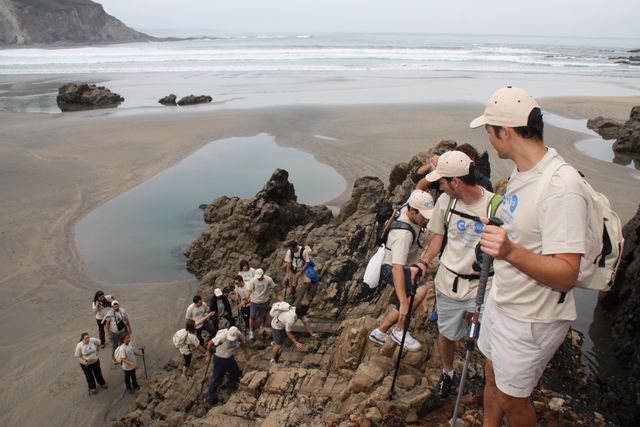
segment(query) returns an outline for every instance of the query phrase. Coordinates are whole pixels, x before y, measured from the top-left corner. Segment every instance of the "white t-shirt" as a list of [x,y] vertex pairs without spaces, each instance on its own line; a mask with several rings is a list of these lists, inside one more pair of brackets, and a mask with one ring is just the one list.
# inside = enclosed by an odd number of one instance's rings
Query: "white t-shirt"
[[[461,217],[455,213],[451,213],[448,226],[447,241],[435,279],[436,289],[449,298],[460,301],[475,298],[480,279],[469,280],[458,277],[457,286],[457,292],[453,292],[453,285],[457,276],[448,269],[464,275],[479,274],[473,270],[472,266],[476,258],[475,249],[480,240],[484,225],[480,222]],[[444,235],[445,214],[451,197],[445,193],[438,198],[432,217],[426,228],[436,234]],[[483,189],[482,197],[472,205],[466,205],[462,200],[458,199],[453,208],[457,211],[474,216],[486,216],[488,207],[494,194]]]
[[263,275],[261,279],[254,277],[249,283],[246,287],[247,291],[251,291],[251,303],[261,304],[268,303],[270,300],[272,290],[275,289],[275,284],[271,278],[267,275]]
[[[203,318],[209,309],[206,303],[203,301],[200,307],[198,307],[195,302],[189,305],[186,311],[186,320],[192,320],[197,321]],[[200,329],[204,326],[202,324],[196,326],[196,329]]]
[[[295,307],[291,307],[287,312],[283,311],[277,316],[272,319],[271,324],[272,328],[278,330],[284,329],[288,332],[291,332],[295,323],[298,319],[298,318],[295,312]],[[307,321],[307,317],[303,316],[299,318],[303,323]]]
[[99,347],[101,343],[99,339],[94,338],[90,338],[89,343],[85,345],[83,341],[80,341],[77,345],[75,351],[75,357],[81,357],[86,360],[89,364],[93,364],[99,360],[98,351]]
[[[114,354],[117,360],[127,359],[131,362],[136,363],[136,359],[133,346],[131,344],[121,344],[116,350]],[[125,363],[121,363],[122,369],[126,371],[130,371],[135,369],[134,367],[129,365]]]
[[[117,323],[120,319],[125,320],[129,318],[125,311],[121,306],[117,312],[112,309],[110,309],[103,320],[105,323],[108,318],[110,323],[109,327],[111,332],[114,333],[125,332],[126,328],[119,331],[117,327]],[[125,324],[126,326],[126,321]]]
[[[109,305],[101,304],[99,306],[97,311],[96,312],[95,318],[98,320],[102,320],[104,319],[111,308],[110,303],[114,300],[113,299],[112,295],[105,295],[105,297],[104,301],[108,303],[109,303]],[[92,310],[96,310],[96,302],[92,302]]]
[[284,259],[285,262],[291,262],[293,272],[295,272],[304,266],[304,264],[310,262],[311,247],[305,246],[303,251],[301,246],[298,246],[297,250],[292,254],[291,250],[287,249]]
[[239,302],[243,301],[246,297],[247,294],[246,283],[244,287],[235,286],[235,291],[238,295],[240,301]]
[[[547,255],[563,253],[585,254],[586,246],[587,209],[586,199],[578,172],[573,167],[567,166],[562,167],[552,176],[549,188],[542,192],[540,200],[536,200],[540,178],[545,168],[558,153],[550,147],[547,153],[534,168],[525,172],[519,172],[515,169],[511,176],[503,202],[496,215],[504,221],[504,227],[511,241],[520,245],[536,254]],[[573,290],[567,292],[564,303],[559,303],[562,294],[548,286],[540,284],[505,261],[495,260],[494,265],[495,274],[490,294],[498,308],[515,319],[527,322],[542,322],[547,323],[559,320],[576,320],[576,310]]]
[[401,211],[398,220],[407,223],[414,229],[416,238],[415,243],[413,243],[413,235],[409,230],[397,229],[393,229],[389,231],[386,246],[383,263],[388,265],[399,264],[404,266],[412,264],[416,262],[419,255],[418,239],[420,238],[420,232],[421,226],[410,221],[407,215],[408,208],[404,207]]
[[220,358],[228,359],[234,355],[236,349],[240,347],[242,341],[244,343],[244,337],[240,334],[235,341],[230,341],[226,339],[226,334],[222,333],[213,338],[212,340],[215,346],[215,355]]
[[249,268],[249,270],[245,271],[239,271],[238,273],[242,278],[245,283],[245,285],[249,283],[249,282],[255,275],[255,269],[253,268]]
[[182,334],[179,341],[181,345],[178,349],[181,354],[186,355],[193,354],[199,345],[199,341],[196,335],[188,332],[184,329],[181,330]]

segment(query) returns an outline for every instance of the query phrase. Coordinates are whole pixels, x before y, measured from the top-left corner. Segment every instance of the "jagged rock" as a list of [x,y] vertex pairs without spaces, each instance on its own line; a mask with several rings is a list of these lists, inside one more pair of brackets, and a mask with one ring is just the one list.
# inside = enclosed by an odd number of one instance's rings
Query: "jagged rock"
[[627,152],[636,154],[640,154],[640,106],[634,106],[631,111],[629,120],[627,120],[620,131],[619,135],[613,146],[613,150],[616,152]]
[[75,111],[117,107],[120,103],[124,102],[124,98],[117,94],[102,86],[91,85],[84,83],[69,83],[62,86],[58,89],[57,104],[62,111]]
[[179,106],[192,105],[212,102],[213,97],[206,95],[201,95],[197,96],[193,95],[189,95],[180,99],[177,103]]
[[175,94],[170,94],[160,99],[158,102],[163,105],[170,106],[175,106],[177,105],[176,100],[177,98]]
[[623,124],[615,120],[599,116],[592,119],[587,120],[587,127],[592,130],[599,134],[602,138],[606,140],[617,139],[619,136],[623,126]]

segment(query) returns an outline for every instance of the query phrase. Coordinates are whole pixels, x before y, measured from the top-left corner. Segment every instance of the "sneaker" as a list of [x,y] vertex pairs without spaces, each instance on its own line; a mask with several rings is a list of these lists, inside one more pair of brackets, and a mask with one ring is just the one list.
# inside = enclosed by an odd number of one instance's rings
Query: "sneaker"
[[250,340],[253,341],[255,341],[255,335],[253,331],[249,331],[249,335],[248,335]]
[[103,389],[108,389],[108,384],[105,383],[105,384],[99,386]]
[[135,392],[132,388],[128,388],[127,391],[128,393],[132,395],[136,393]]
[[449,395],[451,391],[454,382],[455,376],[455,372],[452,378],[445,372],[443,372],[439,381],[436,385],[434,389],[435,394],[442,399],[446,399]]
[[140,386],[137,384],[132,387],[136,390],[140,390]]
[[[413,338],[407,330],[404,342],[404,349],[408,351],[416,351],[420,350],[421,346],[420,342]],[[395,343],[400,344],[402,340],[403,331],[398,329],[394,327],[391,333],[391,337]]]
[[273,359],[270,359],[269,363],[272,367],[273,366],[277,365],[277,361],[276,360],[272,358]]
[[96,395],[98,392],[98,390],[96,389],[89,389],[89,396],[94,395]]
[[369,335],[369,340],[376,344],[380,345],[384,345],[386,341],[387,337],[386,333],[382,332],[377,328],[376,327]]

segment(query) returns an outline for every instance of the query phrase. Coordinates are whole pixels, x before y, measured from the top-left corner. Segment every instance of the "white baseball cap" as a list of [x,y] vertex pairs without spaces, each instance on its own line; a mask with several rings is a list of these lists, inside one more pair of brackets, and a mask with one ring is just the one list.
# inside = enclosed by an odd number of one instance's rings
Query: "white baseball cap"
[[417,209],[422,216],[428,219],[432,217],[435,205],[432,196],[428,193],[424,191],[420,190],[414,190],[411,194],[408,200],[408,205],[412,208]]
[[264,273],[263,269],[259,268],[257,270],[256,268],[255,275],[256,277],[261,278],[264,274]]
[[227,337],[226,335],[227,340],[232,341],[236,341],[238,338],[240,334],[240,333],[237,327],[233,326],[232,326],[228,329],[227,333]]
[[510,86],[508,86],[495,92],[490,98],[487,103],[483,114],[472,121],[469,126],[473,129],[487,124],[491,125],[509,127],[516,127],[527,126],[530,112],[535,108],[540,108],[534,98],[522,89]]
[[219,297],[223,295],[223,293],[221,289],[220,288],[216,288],[214,291],[214,295],[217,297]]
[[435,170],[426,175],[425,179],[430,182],[435,182],[442,178],[447,178],[460,177],[468,175],[472,161],[466,154],[461,151],[454,150],[443,153],[439,158]]

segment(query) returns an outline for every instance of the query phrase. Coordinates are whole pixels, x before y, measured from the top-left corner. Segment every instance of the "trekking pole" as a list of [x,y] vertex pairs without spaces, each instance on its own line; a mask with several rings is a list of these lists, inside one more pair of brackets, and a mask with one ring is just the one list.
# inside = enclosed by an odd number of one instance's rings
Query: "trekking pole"
[[399,369],[406,336],[410,323],[411,314],[415,296],[417,289],[417,285],[421,277],[422,271],[418,270],[416,274],[414,282],[412,284],[412,294],[410,298],[410,301],[407,315],[404,322],[403,329],[403,333],[401,341],[393,378],[391,387],[388,396],[389,400],[393,400],[395,390],[395,386]]
[[[482,253],[482,266],[480,274],[479,284],[476,299],[476,305],[470,326],[469,327],[465,344],[466,349],[465,362],[462,373],[453,414],[450,424],[452,427],[456,426],[458,411],[464,389],[471,353],[474,349],[476,340],[479,335],[480,324],[479,319],[481,308],[483,304],[489,274],[493,258],[485,253]],[[498,217],[491,217],[489,220],[489,225],[501,226],[504,223]]]
[[141,353],[142,354],[144,371],[145,379],[148,379],[147,370],[146,364],[145,353],[144,347],[140,347],[139,350]]

